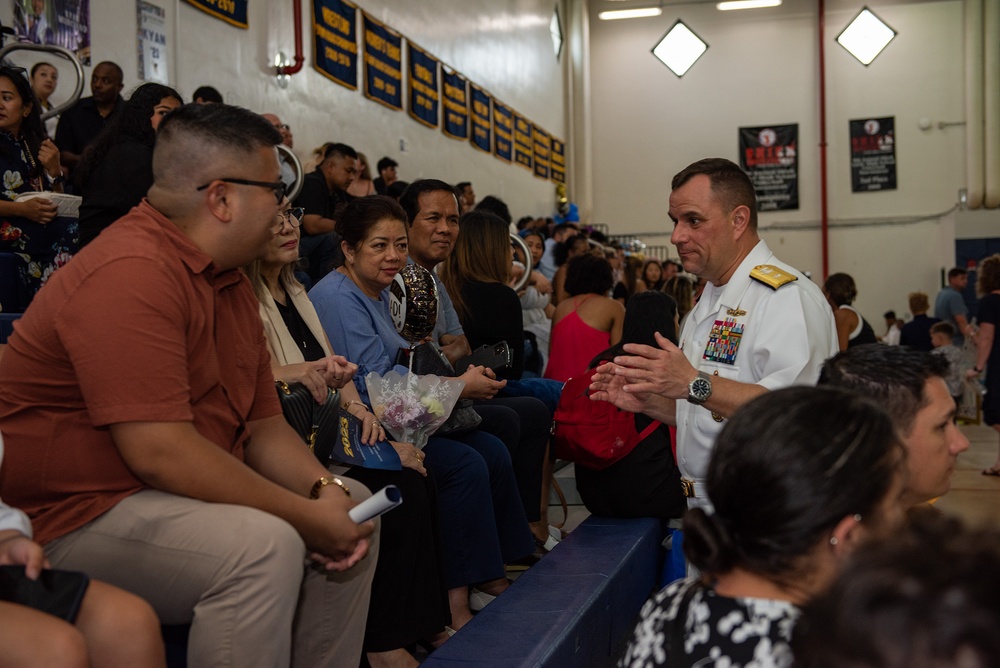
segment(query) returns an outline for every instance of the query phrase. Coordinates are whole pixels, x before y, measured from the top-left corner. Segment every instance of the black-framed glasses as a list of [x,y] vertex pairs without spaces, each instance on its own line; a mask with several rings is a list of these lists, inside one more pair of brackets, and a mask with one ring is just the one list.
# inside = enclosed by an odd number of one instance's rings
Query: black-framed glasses
[[302,219],[304,215],[304,208],[300,207],[294,207],[279,213],[277,217],[277,223],[276,230],[280,230],[283,225],[287,223],[292,228],[299,228],[302,222]]
[[235,178],[219,178],[196,188],[197,191],[202,191],[209,187],[213,181],[219,181],[241,185],[246,185],[262,187],[271,189],[275,195],[277,204],[281,204],[284,200],[286,187],[283,181],[271,182],[267,182]]

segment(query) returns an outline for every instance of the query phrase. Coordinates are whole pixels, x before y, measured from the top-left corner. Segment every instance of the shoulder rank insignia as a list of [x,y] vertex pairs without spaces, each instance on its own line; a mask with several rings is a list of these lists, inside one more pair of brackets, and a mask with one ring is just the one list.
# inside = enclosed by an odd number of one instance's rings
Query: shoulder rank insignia
[[797,277],[773,265],[756,265],[750,273],[751,278],[768,286],[775,290],[787,284],[797,280]]

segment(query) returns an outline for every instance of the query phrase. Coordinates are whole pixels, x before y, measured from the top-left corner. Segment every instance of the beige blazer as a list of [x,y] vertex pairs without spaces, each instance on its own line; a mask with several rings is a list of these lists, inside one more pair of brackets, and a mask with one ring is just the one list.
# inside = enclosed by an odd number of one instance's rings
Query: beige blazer
[[[281,366],[305,362],[299,346],[292,338],[274,300],[269,291],[265,291],[265,300],[258,305],[269,351],[276,363]],[[303,287],[285,287],[292,303],[322,347],[326,356],[332,354],[331,348],[314,307]]]

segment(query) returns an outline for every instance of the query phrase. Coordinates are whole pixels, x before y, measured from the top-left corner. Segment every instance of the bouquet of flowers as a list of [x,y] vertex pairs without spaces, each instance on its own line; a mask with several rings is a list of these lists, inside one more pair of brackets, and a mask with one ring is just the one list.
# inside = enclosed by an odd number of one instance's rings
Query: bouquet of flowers
[[395,440],[412,443],[416,447],[422,449],[430,436],[448,419],[464,387],[464,381],[453,378],[444,378],[432,375],[401,374],[395,370],[390,370],[383,376],[373,372],[368,374],[365,379],[374,414]]

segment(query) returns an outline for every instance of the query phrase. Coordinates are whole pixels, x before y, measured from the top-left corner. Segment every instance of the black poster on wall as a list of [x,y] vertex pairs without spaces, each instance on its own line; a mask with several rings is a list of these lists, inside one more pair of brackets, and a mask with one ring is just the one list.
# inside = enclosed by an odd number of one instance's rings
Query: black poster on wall
[[749,175],[755,187],[758,211],[792,210],[799,209],[797,155],[798,124],[748,127],[739,128],[740,165]]
[[896,162],[894,144],[894,117],[885,117],[872,119],[850,120],[852,192],[869,192],[885,190],[895,190],[897,185]]

